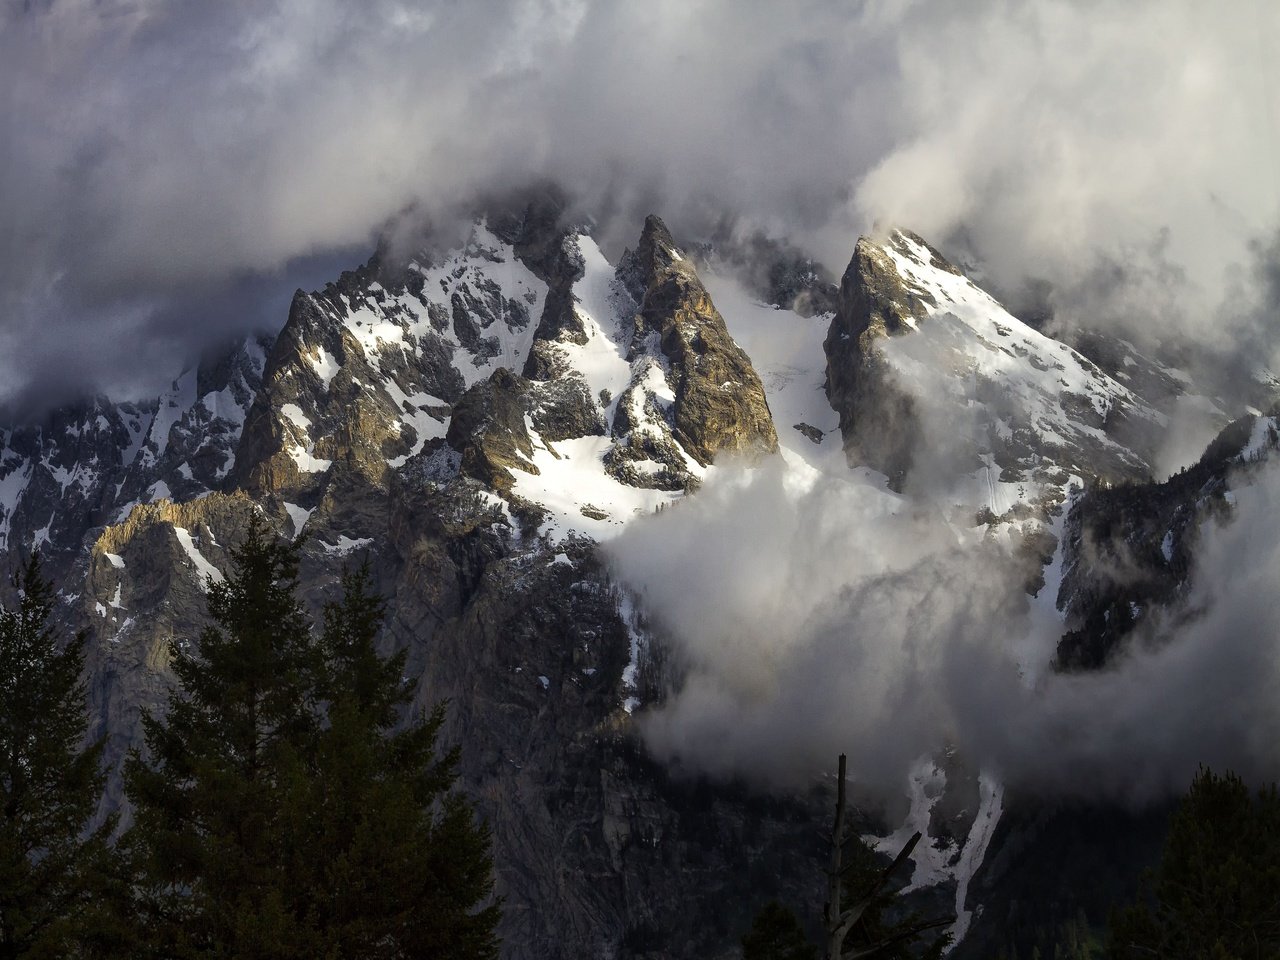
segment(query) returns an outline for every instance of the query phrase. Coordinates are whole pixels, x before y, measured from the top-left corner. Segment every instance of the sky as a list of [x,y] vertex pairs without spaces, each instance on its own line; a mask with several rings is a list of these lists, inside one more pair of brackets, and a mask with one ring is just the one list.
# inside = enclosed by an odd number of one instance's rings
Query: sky
[[1280,287],[1280,65],[1280,7],[1268,0],[1135,0],[1124,5],[1093,0],[801,0],[786,4],[731,0],[654,0],[641,4],[556,0],[448,2],[287,0],[5,0],[0,22],[0,402],[27,416],[81,393],[103,391],[120,398],[156,392],[202,349],[252,329],[279,329],[294,287],[310,288],[367,258],[385,225],[406,213],[442,222],[479,194],[550,177],[564,184],[607,246],[633,239],[646,212],[661,213],[678,235],[693,236],[724,219],[802,244],[839,275],[858,235],[879,224],[907,225],[973,266],[1012,303],[1036,294],[1064,325],[1116,325],[1151,338],[1182,338],[1203,352],[1269,360]]

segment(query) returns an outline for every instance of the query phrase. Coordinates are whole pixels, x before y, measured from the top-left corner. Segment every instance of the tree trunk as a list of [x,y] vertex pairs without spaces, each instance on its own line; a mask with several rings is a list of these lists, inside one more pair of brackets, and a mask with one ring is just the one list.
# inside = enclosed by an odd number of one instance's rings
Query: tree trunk
[[841,921],[842,903],[842,857],[846,800],[846,755],[840,754],[838,764],[837,798],[831,846],[831,859],[828,876],[828,898],[824,908],[824,929],[826,936],[826,960],[840,960],[843,950],[843,942],[849,926]]

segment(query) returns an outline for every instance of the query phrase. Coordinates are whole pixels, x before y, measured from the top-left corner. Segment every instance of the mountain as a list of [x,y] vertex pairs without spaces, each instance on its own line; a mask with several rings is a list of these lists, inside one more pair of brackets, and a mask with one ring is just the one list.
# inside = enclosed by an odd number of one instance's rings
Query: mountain
[[[856,477],[891,511],[910,509],[910,496],[929,497],[963,538],[1006,541],[1026,565],[1027,591],[1062,618],[1061,668],[1096,667],[1126,632],[1114,610],[1173,602],[1195,556],[1190,530],[1224,499],[1227,463],[1275,447],[1275,419],[1232,428],[1198,467],[1161,485],[1150,482],[1154,451],[1167,418],[1155,394],[1131,387],[1083,354],[1019,321],[920,238],[902,231],[860,240],[838,289],[796,252],[763,242],[735,248],[677,241],[657,216],[646,219],[636,244],[611,263],[585,224],[570,223],[553,195],[488,210],[452,250],[425,236],[401,255],[388,246],[320,291],[297,292],[278,335],[248,340],[182,374],[167,394],[142,403],[93,402],[0,434],[0,533],[11,560],[38,546],[62,583],[66,624],[88,631],[90,707],[114,765],[140,740],[139,712],[163,702],[169,639],[192,643],[203,625],[205,580],[219,578],[252,513],[264,513],[284,537],[302,538],[305,600],[318,610],[344,565],[365,556],[390,607],[382,647],[408,650],[419,710],[449,699],[447,741],[463,744],[462,785],[493,825],[507,958],[732,956],[755,907],[774,896],[799,905],[820,903],[825,786],[776,795],[757,784],[715,782],[665,769],[646,753],[635,721],[681,678],[665,656],[660,615],[618,583],[599,549],[635,520],[678,505],[714,480],[719,464],[781,463],[790,476]],[[1002,827],[1003,791],[994,776],[942,757],[921,759],[906,820],[930,833],[914,858],[917,895],[974,920],[973,884],[997,900],[1008,892],[981,881],[983,863],[1022,842]],[[1136,542],[1127,532],[1139,529],[1142,555],[1166,560],[1145,588],[1111,583],[1084,544]],[[110,779],[104,810],[122,802],[118,769]]]
[[43,424],[0,430],[0,546],[11,553],[41,548],[58,576],[79,555],[84,537],[91,529],[125,519],[136,505],[162,499],[193,500],[226,486],[234,464],[245,416],[261,385],[261,375],[271,338],[251,338],[183,372],[164,395],[136,403],[114,403],[103,397],[52,412]]
[[1196,566],[1198,538],[1206,522],[1229,520],[1236,489],[1253,481],[1280,443],[1280,417],[1249,414],[1228,424],[1196,463],[1161,483],[1151,482],[1098,488],[1075,504],[1067,525],[1068,548],[1061,600],[1068,628],[1057,648],[1057,661],[1063,669],[1099,669],[1115,658],[1131,636],[1141,632],[1145,615],[1153,611],[1185,615],[1187,585]]

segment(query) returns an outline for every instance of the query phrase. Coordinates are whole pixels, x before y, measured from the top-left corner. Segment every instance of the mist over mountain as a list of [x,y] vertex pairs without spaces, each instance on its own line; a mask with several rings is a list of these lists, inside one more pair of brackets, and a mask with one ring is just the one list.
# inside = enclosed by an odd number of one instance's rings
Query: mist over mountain
[[[460,785],[492,826],[506,959],[731,957],[754,909],[769,899],[821,902],[813,827],[829,815],[831,762],[848,753],[860,830],[890,854],[918,829],[907,894],[955,914],[959,960],[1039,945],[1024,928],[1080,910],[1099,928],[1110,905],[1085,896],[1095,843],[1134,885],[1166,804],[1204,763],[1260,782],[1280,778],[1279,676],[1280,192],[1280,11],[1272,4],[1029,2],[596,3],[574,0],[201,3],[194,0],[45,0],[0,10],[0,544],[7,567],[39,550],[59,584],[59,627],[85,631],[87,702],[109,771],[102,814],[122,808],[120,765],[172,684],[168,645],[200,636],[209,578],[221,578],[253,515],[300,546],[303,601],[318,610],[347,565],[364,559],[388,609],[379,649],[404,652],[416,710],[451,701],[443,741],[461,746]],[[1021,880],[1047,854],[1071,896],[1028,891]]]
[[[615,256],[646,213],[662,209],[679,236],[705,235],[715,223],[795,239],[839,275],[851,240],[877,222],[908,225],[985,272],[1014,307],[1049,311],[1063,327],[1120,326],[1157,340],[1185,338],[1229,368],[1269,350],[1280,198],[1271,170],[1280,156],[1274,49],[1280,38],[1280,16],[1266,0],[1241,0],[1211,11],[1193,2],[1105,5],[1061,2],[937,4],[811,0],[781,8],[715,0],[620,6],[573,0],[495,0],[466,4],[228,3],[51,0],[6,6],[0,17],[4,222],[0,232],[0,298],[5,314],[5,396],[38,400],[100,390],[127,397],[160,390],[166,369],[226,335],[274,326],[259,307],[263,288],[310,286],[309,257],[352,253],[410,207],[435,221],[453,219],[472,197],[550,176],[568,188]],[[227,305],[215,322],[200,307],[212,298]]]
[[[1274,476],[1280,380],[1260,370],[1248,390],[1272,398],[1260,415],[1124,341],[1095,332],[1082,352],[1020,320],[916,233],[895,230],[859,238],[838,287],[799,249],[759,239],[681,242],[655,214],[613,260],[561,192],[549,186],[491,206],[463,229],[387,236],[370,259],[310,293],[297,291],[279,331],[206,355],[155,397],[121,404],[102,397],[0,432],[0,531],[11,564],[39,548],[63,586],[60,621],[90,636],[86,669],[93,729],[108,738],[106,810],[121,803],[119,767],[168,682],[166,644],[200,634],[206,577],[219,577],[253,513],[302,544],[304,597],[318,605],[345,564],[364,556],[389,604],[382,647],[406,652],[418,707],[450,698],[449,740],[464,745],[462,784],[495,828],[498,886],[516,906],[502,925],[510,957],[556,957],[626,946],[642,931],[670,957],[725,949],[730,930],[697,921],[731,903],[741,912],[768,893],[735,858],[760,862],[799,891],[818,876],[793,831],[808,822],[833,750],[849,754],[868,833],[918,830],[929,838],[912,857],[912,890],[953,907],[967,949],[982,952],[1014,902],[1001,886],[1012,852],[1055,831],[1021,832],[1035,804],[1117,804],[1142,811],[1172,795],[1200,762],[1227,764],[1257,779],[1273,776]],[[1154,478],[1173,410],[1197,396],[1221,429],[1192,467]],[[560,869],[567,855],[584,881],[565,888]],[[571,938],[541,903],[576,917]],[[715,802],[714,830],[694,813]],[[656,919],[692,901],[680,923]]]

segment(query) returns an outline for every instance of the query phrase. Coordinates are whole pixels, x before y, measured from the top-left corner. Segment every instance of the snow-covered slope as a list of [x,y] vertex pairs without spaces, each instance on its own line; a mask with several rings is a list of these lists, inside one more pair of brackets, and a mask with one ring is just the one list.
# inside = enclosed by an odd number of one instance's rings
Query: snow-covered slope
[[877,466],[900,483],[937,490],[998,518],[1024,506],[1061,504],[1070,476],[1115,480],[1144,478],[1150,474],[1150,451],[1165,423],[1165,417],[1077,352],[1022,323],[915,236],[897,230],[881,241],[861,240],[843,282],[841,307],[826,343],[830,396],[839,413],[850,458]]
[[0,548],[25,552],[39,547],[59,572],[84,549],[83,537],[94,527],[123,520],[134,506],[166,498],[193,499],[223,486],[234,462],[243,421],[258,389],[270,339],[249,338],[223,354],[186,370],[162,396],[141,402],[113,402],[103,397],[53,412],[40,426],[0,430]]

